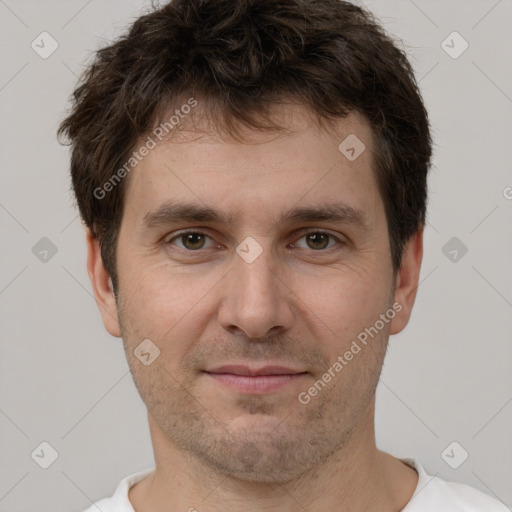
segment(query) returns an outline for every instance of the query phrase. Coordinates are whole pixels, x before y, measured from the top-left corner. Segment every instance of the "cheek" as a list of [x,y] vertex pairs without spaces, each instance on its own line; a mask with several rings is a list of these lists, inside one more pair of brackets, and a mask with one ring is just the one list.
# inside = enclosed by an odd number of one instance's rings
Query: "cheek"
[[318,340],[324,340],[325,345],[330,345],[331,349],[338,350],[348,343],[367,327],[373,325],[380,315],[388,309],[391,289],[390,278],[378,268],[367,265],[360,269],[349,269],[337,270],[329,275],[318,279],[302,279],[299,285],[294,286],[294,292],[301,299],[298,303],[301,309],[299,314],[305,319],[309,319],[310,328]]
[[219,280],[219,274],[194,276],[177,272],[165,264],[146,268],[137,274],[134,267],[130,270],[126,268],[132,278],[125,295],[123,318],[126,327],[130,345],[139,343],[138,339],[148,338],[160,348],[162,361],[170,361],[180,359],[200,336],[208,320],[213,298],[216,293],[216,284]]

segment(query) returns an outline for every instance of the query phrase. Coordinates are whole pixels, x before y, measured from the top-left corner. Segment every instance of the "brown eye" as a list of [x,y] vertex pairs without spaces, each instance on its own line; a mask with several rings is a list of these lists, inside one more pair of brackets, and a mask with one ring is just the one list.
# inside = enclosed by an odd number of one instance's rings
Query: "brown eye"
[[313,231],[305,234],[298,240],[305,240],[305,245],[297,242],[293,245],[299,248],[304,249],[308,249],[321,252],[327,249],[329,249],[337,245],[343,245],[341,241],[336,237],[330,233],[317,231]]
[[186,250],[191,252],[201,250],[199,249],[207,248],[205,245],[207,239],[211,238],[204,233],[192,231],[188,231],[177,235],[170,239],[165,243],[168,245],[176,245],[181,249]]
[[191,233],[183,235],[180,237],[182,241],[184,246],[188,249],[192,250],[201,249],[204,245],[204,235],[197,233]]
[[315,250],[325,249],[329,242],[329,236],[325,233],[311,233],[305,236],[309,247]]

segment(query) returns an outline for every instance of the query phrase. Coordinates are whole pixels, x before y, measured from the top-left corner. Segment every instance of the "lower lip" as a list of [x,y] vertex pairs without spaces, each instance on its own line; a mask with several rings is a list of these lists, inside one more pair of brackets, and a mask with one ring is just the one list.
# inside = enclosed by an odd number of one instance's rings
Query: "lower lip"
[[259,393],[274,391],[279,389],[293,382],[306,375],[305,373],[296,374],[274,375],[248,376],[223,373],[214,374],[205,372],[211,377],[225,385],[239,391],[256,394]]

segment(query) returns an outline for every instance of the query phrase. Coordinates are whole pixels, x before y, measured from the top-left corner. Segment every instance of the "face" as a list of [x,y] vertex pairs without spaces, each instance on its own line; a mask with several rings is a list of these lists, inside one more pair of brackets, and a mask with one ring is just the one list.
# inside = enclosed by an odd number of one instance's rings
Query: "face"
[[[193,459],[223,472],[258,481],[288,481],[310,469],[347,444],[371,410],[390,331],[402,329],[407,307],[393,307],[396,297],[384,207],[372,168],[374,155],[371,130],[361,117],[354,115],[340,121],[331,133],[315,127],[304,108],[294,107],[280,114],[290,131],[279,136],[245,130],[248,143],[235,143],[212,133],[181,132],[180,139],[158,144],[133,170],[128,184],[117,252],[119,294],[115,319],[103,315],[110,334],[122,335],[133,379],[165,444],[191,455]],[[367,148],[352,162],[338,148],[340,142],[353,133]]]

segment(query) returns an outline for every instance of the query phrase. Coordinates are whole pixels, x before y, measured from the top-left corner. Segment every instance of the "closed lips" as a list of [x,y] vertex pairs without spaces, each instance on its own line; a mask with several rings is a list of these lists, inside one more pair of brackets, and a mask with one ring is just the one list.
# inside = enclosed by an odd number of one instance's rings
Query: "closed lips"
[[307,373],[307,372],[292,369],[287,367],[279,366],[268,366],[257,369],[253,369],[242,365],[225,365],[211,370],[207,370],[207,373],[216,374],[229,374],[252,377],[275,375],[293,375]]

